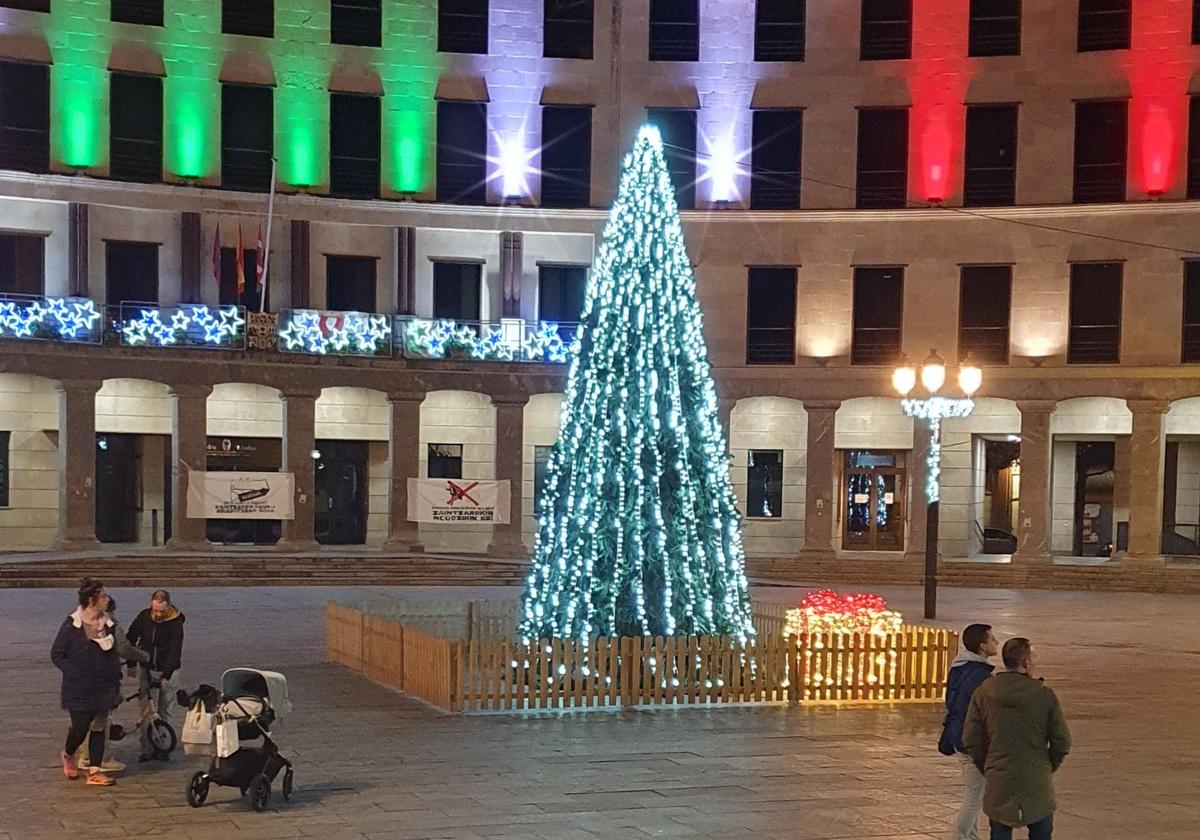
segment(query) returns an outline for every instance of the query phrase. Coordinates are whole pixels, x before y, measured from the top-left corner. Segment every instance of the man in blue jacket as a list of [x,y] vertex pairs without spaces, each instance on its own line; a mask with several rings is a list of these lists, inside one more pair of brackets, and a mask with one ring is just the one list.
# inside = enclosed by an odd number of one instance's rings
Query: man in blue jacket
[[999,652],[999,644],[988,624],[973,624],[965,628],[962,635],[963,647],[951,664],[947,685],[943,745],[952,748],[960,761],[964,788],[963,801],[953,834],[954,840],[979,840],[978,821],[984,798],[984,777],[969,757],[963,743],[963,727],[972,696],[978,686],[991,676],[994,666],[987,661]]

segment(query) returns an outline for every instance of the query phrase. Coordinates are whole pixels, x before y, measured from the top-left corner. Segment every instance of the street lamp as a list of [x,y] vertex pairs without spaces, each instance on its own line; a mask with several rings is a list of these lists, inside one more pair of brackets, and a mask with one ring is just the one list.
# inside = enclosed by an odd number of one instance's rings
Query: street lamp
[[926,619],[936,619],[938,528],[939,517],[941,442],[941,423],[943,419],[968,416],[975,406],[971,398],[982,384],[982,370],[967,360],[957,371],[957,381],[964,398],[950,398],[938,395],[947,378],[946,362],[933,348],[920,367],[919,380],[927,396],[923,399],[908,398],[918,382],[918,370],[905,360],[894,370],[892,378],[893,386],[902,399],[902,406],[907,416],[927,422],[930,430],[930,442],[926,462],[926,479],[927,519],[924,576],[924,614]]

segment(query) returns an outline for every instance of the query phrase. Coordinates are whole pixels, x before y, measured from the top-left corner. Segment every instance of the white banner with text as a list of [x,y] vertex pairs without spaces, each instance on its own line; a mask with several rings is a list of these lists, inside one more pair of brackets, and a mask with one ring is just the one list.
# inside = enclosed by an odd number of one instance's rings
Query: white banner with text
[[295,518],[294,497],[294,474],[288,473],[190,471],[188,481],[187,518],[291,520]]
[[508,524],[510,520],[510,481],[459,479],[411,479],[407,480],[408,494],[408,520],[417,522],[440,523],[485,523]]

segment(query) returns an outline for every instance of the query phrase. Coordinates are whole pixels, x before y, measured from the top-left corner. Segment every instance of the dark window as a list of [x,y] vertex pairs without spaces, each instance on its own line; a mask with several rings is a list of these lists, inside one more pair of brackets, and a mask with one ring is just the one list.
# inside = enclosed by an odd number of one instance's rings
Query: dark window
[[222,32],[226,34],[236,34],[272,38],[274,33],[274,0],[222,0]]
[[331,41],[335,44],[355,45],[371,47],[381,47],[382,9],[381,0],[331,0]]
[[113,178],[134,181],[151,182],[160,180],[162,175],[163,121],[162,79],[158,77],[116,73],[111,74],[110,106],[110,173]]
[[650,0],[649,37],[649,61],[697,61],[699,56],[699,0]]
[[111,19],[116,22],[121,22],[154,26],[163,26],[163,0],[111,0]]
[[449,101],[439,101],[437,117],[437,172],[436,195],[438,201],[468,204],[482,204],[486,202],[486,105],[482,103]]
[[590,182],[592,115],[591,107],[546,106],[542,108],[541,202],[543,206],[560,208],[587,207],[590,203]]
[[538,316],[541,321],[570,324],[579,322],[583,309],[589,270],[587,266],[556,266],[544,265],[539,267],[539,283]]
[[1077,101],[1075,117],[1073,201],[1077,203],[1123,202],[1126,195],[1127,122],[1128,103],[1123,100]]
[[859,109],[857,152],[857,185],[856,207],[861,208],[900,208],[905,206],[907,197],[908,129],[908,109],[886,108]]
[[1123,267],[1121,263],[1073,263],[1071,267],[1069,340],[1068,349],[1068,363],[1115,363],[1119,361],[1122,301],[1122,277]]
[[778,518],[782,516],[783,474],[783,452],[778,450],[750,450],[748,454],[747,471],[747,507],[746,514],[748,518]]
[[428,456],[427,471],[427,478],[435,478],[458,479],[462,478],[463,448],[462,444],[447,444],[429,443],[427,447]]
[[959,360],[970,360],[976,364],[1008,364],[1012,266],[964,266],[961,270],[959,332]]
[[755,28],[755,61],[803,62],[805,56],[805,34],[806,0],[757,0]]
[[1187,156],[1187,198],[1192,199],[1200,198],[1200,97],[1194,96],[1190,98],[1189,113],[1189,122]]
[[220,259],[219,298],[221,305],[242,305],[251,310],[258,310],[261,299],[257,285],[257,249],[243,249],[243,260],[242,264],[244,281],[243,292],[239,295],[237,289],[237,248],[220,248]]
[[159,299],[158,282],[158,243],[107,241],[105,254],[106,276],[106,301],[109,306],[126,302],[145,303],[157,303]]
[[488,0],[438,0],[438,51],[452,53],[488,54]]
[[376,311],[376,260],[371,257],[326,255],[326,309],[334,311],[372,313]]
[[536,515],[538,502],[541,498],[548,475],[549,460],[554,446],[534,446],[534,481],[533,485],[534,503],[534,509]]
[[543,51],[544,57],[586,59],[593,58],[594,0],[544,0],[544,38]]
[[1002,56],[1019,55],[1021,35],[1021,0],[970,0],[969,42],[968,51],[969,56]]
[[912,31],[912,0],[862,0],[860,58],[864,60],[884,60],[907,59],[911,57]]
[[1191,39],[1192,44],[1200,44],[1200,0],[1193,0],[1192,7],[1192,16]]
[[0,233],[0,294],[9,294],[39,296],[44,295],[45,281],[44,257],[45,247],[45,237],[39,235],[12,233]]
[[1079,0],[1077,50],[1081,52],[1124,49],[1130,48],[1131,30],[1131,12],[1132,0]]
[[0,507],[8,507],[10,503],[10,453],[11,433],[7,431],[0,431]]
[[44,65],[0,62],[0,136],[0,168],[36,172],[47,172],[49,168],[49,67]]
[[1182,361],[1188,363],[1200,362],[1200,261],[1189,260],[1184,262],[1183,321]]
[[859,267],[854,269],[853,308],[851,364],[888,364],[899,360],[901,349],[903,298],[903,267]]
[[273,147],[273,92],[272,88],[226,84],[222,86],[221,163],[222,186],[235,189],[263,191],[269,190],[272,167]]
[[330,170],[330,190],[333,195],[356,198],[378,198],[380,186],[380,158],[381,154],[380,99],[373,96],[333,93],[330,96],[330,147],[331,151]]
[[750,205],[752,209],[795,209],[799,206],[801,186],[802,110],[757,110],[753,112],[752,135]]
[[437,319],[447,319],[457,321],[479,321],[481,317],[481,265],[475,263],[434,262],[434,304],[433,317]]
[[50,0],[0,0],[0,7],[39,12],[50,12]]
[[695,111],[683,109],[651,108],[648,112],[649,121],[658,127],[661,134],[666,162],[676,193],[677,202],[680,209],[694,209],[695,203],[697,129],[697,116]]
[[1011,205],[1015,203],[1017,135],[1018,109],[1016,105],[970,105],[967,110],[964,188],[963,202],[966,206]]
[[795,363],[795,338],[797,283],[797,268],[789,267],[750,267],[748,271],[747,300],[747,364],[783,364],[790,365]]

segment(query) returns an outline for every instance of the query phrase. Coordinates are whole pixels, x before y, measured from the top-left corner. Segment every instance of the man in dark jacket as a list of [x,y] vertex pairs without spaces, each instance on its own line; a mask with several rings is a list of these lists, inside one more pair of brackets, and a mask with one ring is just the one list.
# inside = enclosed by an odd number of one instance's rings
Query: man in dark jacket
[[156,702],[158,717],[170,723],[170,707],[181,662],[185,617],[171,602],[170,594],[164,590],[156,590],[152,596],[150,607],[140,612],[130,627],[127,636],[128,640],[149,655],[149,662],[141,667],[139,674],[139,689],[144,692],[143,707],[144,722],[140,732],[141,754],[138,760],[166,759],[166,755],[155,750],[150,738],[150,720],[146,718],[151,697]]
[[987,661],[999,652],[999,644],[989,624],[972,624],[965,628],[962,638],[964,647],[953,660],[948,675],[943,739],[954,751],[960,761],[963,781],[963,799],[953,836],[955,840],[979,840],[978,821],[984,794],[984,777],[968,756],[962,741],[963,728],[971,699],[978,686],[991,676],[994,666]]
[[985,776],[984,812],[989,816],[992,840],[1011,840],[1014,827],[1028,826],[1030,840],[1051,840],[1056,805],[1052,777],[1070,751],[1070,737],[1061,706],[1054,692],[1033,676],[1036,663],[1034,651],[1028,639],[1018,637],[1005,642],[1002,655],[1006,670],[985,681],[976,691],[971,701],[964,728],[963,741],[972,759]]

